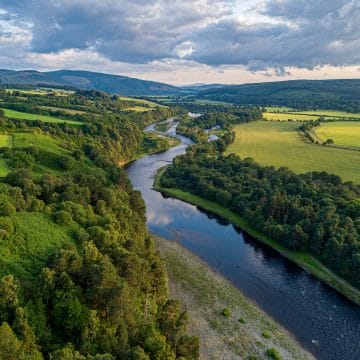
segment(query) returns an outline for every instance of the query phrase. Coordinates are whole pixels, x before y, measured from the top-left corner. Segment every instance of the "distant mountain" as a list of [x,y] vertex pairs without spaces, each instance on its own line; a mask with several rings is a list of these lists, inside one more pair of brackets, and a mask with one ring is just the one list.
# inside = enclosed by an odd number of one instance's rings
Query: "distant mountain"
[[65,86],[80,89],[93,89],[115,94],[124,95],[152,95],[175,94],[179,93],[179,89],[173,86],[162,83],[154,82],[123,76],[99,73],[86,71],[64,70],[48,72],[40,72],[32,70],[20,71],[0,70],[0,84],[19,85],[46,86]]
[[198,98],[212,100],[228,102],[236,104],[277,105],[288,106],[298,108],[312,108],[335,109],[360,112],[360,79],[345,79],[343,80],[298,80],[277,82],[259,83],[230,86],[219,88],[200,91],[197,96]]
[[200,91],[205,90],[212,89],[223,88],[232,85],[216,84],[189,84],[191,85],[186,85],[180,86],[181,89],[188,90]]

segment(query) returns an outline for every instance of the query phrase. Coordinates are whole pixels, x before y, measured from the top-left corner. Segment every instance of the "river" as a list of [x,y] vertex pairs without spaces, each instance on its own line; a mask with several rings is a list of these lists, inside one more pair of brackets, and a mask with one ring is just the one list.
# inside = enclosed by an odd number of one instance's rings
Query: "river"
[[[270,248],[250,237],[223,219],[201,210],[194,206],[176,199],[165,197],[152,189],[154,177],[158,169],[171,162],[174,157],[183,153],[192,140],[179,136],[181,144],[161,153],[147,156],[131,163],[127,168],[128,175],[135,188],[141,191],[147,208],[147,223],[150,231],[169,240],[176,240],[197,255],[232,282],[237,288],[295,336],[302,345],[319,359],[334,360],[360,360],[360,307],[351,302],[331,288],[286,259]],[[175,135],[176,124],[168,130],[168,134]],[[147,130],[153,130],[152,124]]]

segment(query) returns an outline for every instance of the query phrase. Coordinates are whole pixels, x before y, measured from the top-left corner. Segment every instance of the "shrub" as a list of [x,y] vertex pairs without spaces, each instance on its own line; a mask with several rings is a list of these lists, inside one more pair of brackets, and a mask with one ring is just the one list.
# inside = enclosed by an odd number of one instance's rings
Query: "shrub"
[[263,331],[262,335],[263,337],[268,339],[269,338],[271,337],[270,333],[267,331]]
[[241,317],[241,319],[240,317],[238,321],[243,324],[247,323],[246,322],[245,319]]
[[275,349],[273,348],[269,348],[271,349],[267,349],[266,354],[266,355],[272,359],[277,360],[282,360],[282,359],[279,352]]
[[231,315],[231,312],[229,308],[224,308],[221,313],[222,313],[223,316],[228,317]]
[[72,221],[72,217],[71,216],[68,212],[63,210],[60,210],[56,212],[55,216],[55,220],[57,224],[62,225],[70,225]]

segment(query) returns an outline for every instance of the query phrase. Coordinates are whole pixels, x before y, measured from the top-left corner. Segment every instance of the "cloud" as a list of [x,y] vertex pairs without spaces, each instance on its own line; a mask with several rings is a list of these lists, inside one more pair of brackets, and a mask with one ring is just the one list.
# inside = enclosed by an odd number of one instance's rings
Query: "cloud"
[[99,67],[122,70],[127,69],[129,73],[135,69],[159,69],[172,67],[208,66],[218,68],[219,72],[223,66],[242,66],[253,72],[260,72],[282,76],[290,74],[286,69],[290,67],[313,69],[320,66],[351,66],[360,64],[360,28],[357,23],[360,16],[360,0],[262,0],[254,1],[218,0],[116,0],[16,0],[2,0],[0,4],[0,64],[7,61],[15,66],[20,64],[43,68],[60,67]]

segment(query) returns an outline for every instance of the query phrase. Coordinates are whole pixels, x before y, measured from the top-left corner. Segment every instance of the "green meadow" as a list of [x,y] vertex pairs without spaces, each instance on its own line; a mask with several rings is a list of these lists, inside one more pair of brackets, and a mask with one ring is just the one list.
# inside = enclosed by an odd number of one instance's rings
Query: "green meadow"
[[271,121],[287,121],[291,120],[298,121],[309,121],[316,120],[320,117],[319,116],[313,115],[301,114],[296,112],[292,113],[284,112],[264,112],[262,117],[266,120]]
[[9,172],[10,171],[4,159],[0,158],[0,177],[5,177]]
[[12,136],[10,135],[0,135],[0,148],[7,147],[11,147],[12,145]]
[[360,147],[360,122],[350,121],[337,121],[335,122],[323,123],[318,127],[316,127],[313,131],[317,137],[323,141],[325,141],[328,139],[333,139],[336,146],[337,145],[347,146],[354,147]]
[[242,158],[249,157],[264,165],[272,165],[276,167],[286,166],[298,173],[302,173],[312,171],[325,171],[339,175],[344,181],[352,181],[356,183],[360,183],[360,152],[351,150],[309,143],[305,137],[298,131],[299,124],[295,122],[273,122],[261,121],[236,126],[234,129],[236,133],[236,138],[233,144],[229,146],[226,152],[228,154],[233,153],[237,154]]
[[65,244],[70,244],[74,242],[70,235],[70,229],[56,224],[51,220],[49,216],[39,212],[20,212],[11,217],[17,232],[8,240],[0,242],[0,250],[1,254],[0,265],[0,278],[5,275],[11,273],[22,279],[26,279],[30,280],[33,276],[39,273],[45,262],[51,254]]
[[5,112],[5,116],[12,118],[24,120],[34,121],[36,120],[44,122],[55,123],[66,123],[72,125],[82,125],[83,123],[78,121],[72,120],[61,119],[56,117],[43,115],[28,113],[21,112],[9,109],[2,108],[4,109],[1,109]]

